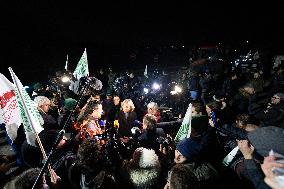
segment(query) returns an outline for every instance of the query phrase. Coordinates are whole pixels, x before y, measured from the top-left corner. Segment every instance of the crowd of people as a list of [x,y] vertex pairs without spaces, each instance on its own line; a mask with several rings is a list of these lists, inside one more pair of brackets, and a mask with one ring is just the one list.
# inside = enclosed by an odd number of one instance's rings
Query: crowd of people
[[[279,65],[275,70],[263,70],[261,65],[256,69],[246,73],[236,70],[232,71],[230,67],[222,65],[222,71],[210,69],[206,60],[197,60],[177,81],[183,88],[181,102],[177,108],[179,117],[177,120],[168,120],[163,114],[159,102],[151,98],[151,102],[145,101],[145,94],[140,92],[144,84],[131,72],[123,78],[123,82],[115,82],[115,78],[112,72],[107,76],[102,70],[96,77],[104,83],[102,90],[98,91],[88,87],[80,98],[67,89],[56,102],[48,90],[35,90],[33,98],[44,121],[43,130],[39,135],[45,151],[49,154],[61,129],[65,128],[66,134],[60,140],[53,154],[48,168],[38,183],[37,188],[82,188],[86,189],[103,188],[141,188],[152,189],[156,188],[175,189],[228,188],[284,188],[283,177],[284,161],[284,64]],[[32,188],[44,162],[44,158],[39,147],[32,146],[27,143],[24,131],[21,125],[18,131],[17,139],[13,141],[14,156],[1,156],[0,175],[2,186],[7,189],[14,188],[21,189]],[[179,140],[174,140],[183,120],[188,103],[192,103],[191,124],[188,136]],[[12,177],[5,174],[14,166],[19,166],[21,171]],[[268,61],[261,64],[269,64]]]

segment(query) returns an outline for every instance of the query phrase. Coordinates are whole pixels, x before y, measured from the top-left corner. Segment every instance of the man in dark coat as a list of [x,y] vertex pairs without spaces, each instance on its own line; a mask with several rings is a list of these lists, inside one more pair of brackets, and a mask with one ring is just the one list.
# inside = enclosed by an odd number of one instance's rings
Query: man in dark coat
[[271,125],[280,127],[284,128],[284,93],[277,93],[272,96],[270,101],[267,105],[267,107],[255,115],[255,117],[259,119],[264,125]]

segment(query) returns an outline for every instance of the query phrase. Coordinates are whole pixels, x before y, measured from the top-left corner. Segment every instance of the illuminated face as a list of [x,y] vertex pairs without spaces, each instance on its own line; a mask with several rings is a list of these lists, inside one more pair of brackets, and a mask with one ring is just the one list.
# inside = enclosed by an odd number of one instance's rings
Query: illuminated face
[[271,98],[271,104],[276,104],[280,103],[280,97],[276,95],[273,95]]
[[115,106],[119,105],[120,101],[120,98],[117,96],[116,95],[113,99],[114,105],[117,105]]
[[148,113],[154,115],[157,113],[157,109],[154,107],[150,108],[148,108]]
[[206,104],[206,111],[208,115],[209,117],[210,115],[211,110],[212,112],[211,108],[209,108]]
[[129,104],[127,103],[125,103],[122,107],[123,112],[127,113],[131,111],[131,108]]
[[198,113],[195,108],[196,107],[192,106],[192,116],[197,116],[202,114],[200,113]]
[[40,106],[39,107],[43,112],[48,113],[48,112],[50,108],[51,104],[50,100],[47,101],[47,102]]
[[98,106],[96,109],[94,109],[91,115],[92,117],[96,119],[100,119],[103,112],[102,105],[101,104],[99,105]]
[[177,150],[175,150],[175,160],[174,158],[175,163],[183,163],[187,160],[186,157],[185,157]]
[[95,95],[94,98],[94,100],[99,101],[100,101],[100,95]]

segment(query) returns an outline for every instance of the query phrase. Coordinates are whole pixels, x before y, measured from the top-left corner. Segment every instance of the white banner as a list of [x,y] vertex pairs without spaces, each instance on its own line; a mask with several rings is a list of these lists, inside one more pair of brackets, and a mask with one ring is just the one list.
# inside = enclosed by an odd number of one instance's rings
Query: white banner
[[15,90],[14,86],[4,75],[0,73],[0,84],[1,82],[0,89],[0,114],[1,112],[0,119],[0,123],[4,123],[6,126],[6,130],[8,135],[13,142],[17,136],[17,130],[21,123],[20,111],[16,100]]

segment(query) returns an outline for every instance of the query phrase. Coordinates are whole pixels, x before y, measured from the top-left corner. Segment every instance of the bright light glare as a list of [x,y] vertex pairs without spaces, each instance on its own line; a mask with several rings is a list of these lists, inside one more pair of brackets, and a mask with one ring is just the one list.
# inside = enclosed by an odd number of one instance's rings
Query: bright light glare
[[63,76],[61,79],[63,83],[66,83],[70,81],[70,78],[67,76]]
[[152,88],[155,90],[159,90],[161,86],[157,83],[153,83]]
[[149,90],[148,88],[144,88],[144,93],[147,94],[148,94]]
[[178,93],[182,92],[182,88],[178,86],[175,86],[175,91]]

